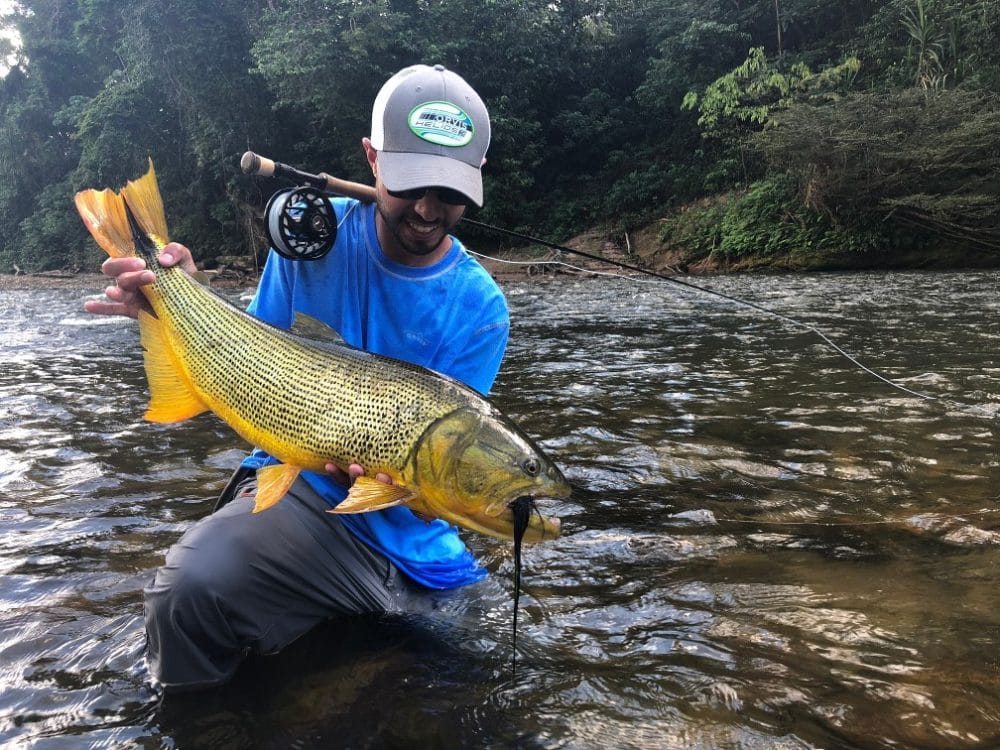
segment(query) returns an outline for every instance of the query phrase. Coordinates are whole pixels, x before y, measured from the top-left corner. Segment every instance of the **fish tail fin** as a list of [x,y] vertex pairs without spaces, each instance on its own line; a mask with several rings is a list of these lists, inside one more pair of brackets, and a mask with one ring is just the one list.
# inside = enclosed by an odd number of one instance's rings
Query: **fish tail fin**
[[[168,232],[162,200],[158,188],[153,164],[150,158],[148,172],[141,178],[131,181],[117,194],[109,189],[99,191],[91,189],[77,193],[74,200],[78,211],[85,225],[99,245],[112,257],[132,257],[152,250],[144,240],[148,238],[156,246],[161,248],[168,243]],[[135,220],[135,227],[130,223],[129,212]],[[144,247],[136,248],[139,241]]]
[[154,167],[150,158],[147,173],[140,178],[129,182],[121,192],[139,227],[157,246],[163,248],[168,242],[168,233],[163,204],[158,187]]
[[137,255],[132,233],[128,220],[124,202],[120,196],[109,189],[99,190],[88,189],[77,193],[74,199],[77,209],[85,225],[98,244],[111,257],[131,257]]

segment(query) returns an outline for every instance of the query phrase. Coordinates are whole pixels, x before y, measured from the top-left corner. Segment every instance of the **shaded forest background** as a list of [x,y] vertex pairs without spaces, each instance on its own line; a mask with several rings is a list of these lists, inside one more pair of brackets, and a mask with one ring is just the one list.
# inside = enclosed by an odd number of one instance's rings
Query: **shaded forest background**
[[[155,160],[173,233],[208,267],[224,256],[262,254],[261,209],[277,183],[241,175],[238,157],[249,149],[310,171],[370,182],[359,140],[369,132],[371,102],[382,83],[405,64],[440,62],[464,75],[487,100],[494,123],[481,221],[559,241],[596,225],[609,233],[647,230],[644,261],[652,264],[817,267],[1000,264],[1000,0],[372,0],[19,0],[0,15],[0,27],[19,32],[19,45],[0,37],[0,56],[10,68],[0,82],[0,270],[96,269],[102,259],[73,210],[72,193],[84,187],[118,186],[143,172],[148,155]],[[462,232],[475,245],[496,241]]]

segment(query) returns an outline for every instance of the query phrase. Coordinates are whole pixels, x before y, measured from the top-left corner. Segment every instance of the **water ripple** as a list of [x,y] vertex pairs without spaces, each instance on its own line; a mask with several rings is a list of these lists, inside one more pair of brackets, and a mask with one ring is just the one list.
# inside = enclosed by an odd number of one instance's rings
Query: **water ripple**
[[709,277],[699,284],[761,304],[820,328],[867,365],[938,402],[896,391],[850,365],[811,333],[717,298],[638,281],[571,278],[507,284],[513,324],[509,352],[495,390],[497,402],[560,463],[576,492],[550,509],[563,518],[563,538],[526,549],[516,677],[510,677],[512,552],[507,542],[472,536],[470,546],[493,574],[485,583],[443,598],[432,614],[328,624],[275,659],[251,661],[233,688],[161,703],[150,689],[142,658],[141,591],[169,545],[208,508],[246,447],[210,415],[167,428],[142,422],[146,392],[134,322],[82,315],[83,292],[0,293],[0,532],[0,744],[27,747],[314,747],[370,745],[681,748],[988,747],[1000,741],[1000,629],[995,603],[1000,535],[996,414],[1000,411],[1000,274],[978,273]]

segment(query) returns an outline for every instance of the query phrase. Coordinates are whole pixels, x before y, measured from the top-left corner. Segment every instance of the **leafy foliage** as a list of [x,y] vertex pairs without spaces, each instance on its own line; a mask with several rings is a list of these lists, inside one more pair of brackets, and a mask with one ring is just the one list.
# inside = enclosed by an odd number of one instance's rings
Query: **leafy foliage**
[[[358,143],[368,133],[371,102],[384,80],[405,64],[440,62],[464,75],[484,95],[494,120],[494,136],[487,165],[485,221],[559,238],[598,223],[628,227],[664,215],[695,251],[735,257],[847,246],[859,250],[893,247],[926,234],[994,247],[996,192],[996,100],[985,91],[1000,89],[1000,0],[844,0],[752,0],[736,3],[713,0],[214,0],[20,0],[0,18],[0,30],[17,30],[21,46],[4,41],[0,54],[14,65],[0,81],[0,270],[89,267],[98,261],[72,208],[71,195],[84,186],[118,185],[155,159],[174,236],[190,245],[201,262],[260,251],[261,208],[277,185],[239,174],[238,157],[248,148],[289,163],[362,181],[371,178]],[[672,214],[688,203],[702,208]]]
[[749,258],[766,259],[785,257],[793,262],[797,258],[827,254],[864,253],[879,249],[884,240],[875,232],[851,232],[836,224],[827,216],[806,205],[799,197],[795,181],[787,176],[779,175],[754,183],[745,191],[727,196],[722,201],[710,201],[681,213],[661,224],[660,239],[668,245],[681,249],[688,263],[714,254],[724,262],[744,261]]
[[762,47],[750,48],[747,59],[731,71],[709,84],[702,95],[692,91],[683,96],[682,108],[699,110],[698,122],[707,136],[723,136],[729,131],[743,132],[746,125],[766,125],[772,111],[782,109],[793,103],[834,97],[847,91],[861,66],[860,60],[851,56],[837,66],[828,66],[816,74],[804,63],[793,64],[786,73],[778,70],[768,62]]
[[857,94],[825,106],[797,105],[782,113],[776,126],[756,135],[754,143],[769,163],[795,177],[801,197],[810,207],[848,226],[873,227],[889,221],[905,234],[914,230],[980,249],[1000,248],[1000,209],[996,198],[1000,190],[1000,96],[953,89],[928,92],[913,89],[896,94]]

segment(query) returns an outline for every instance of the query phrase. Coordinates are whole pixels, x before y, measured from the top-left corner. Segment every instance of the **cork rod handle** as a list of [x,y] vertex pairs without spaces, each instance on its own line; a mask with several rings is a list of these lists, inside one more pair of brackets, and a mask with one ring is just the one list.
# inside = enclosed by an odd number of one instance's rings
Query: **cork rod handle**
[[376,199],[375,187],[334,177],[326,173],[312,174],[262,156],[251,151],[247,151],[242,156],[240,162],[241,169],[245,174],[269,177],[280,177],[296,181],[304,182],[318,189],[339,195],[354,198],[367,203],[373,203]]

